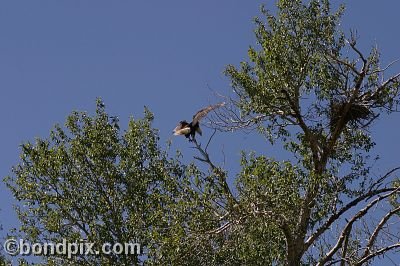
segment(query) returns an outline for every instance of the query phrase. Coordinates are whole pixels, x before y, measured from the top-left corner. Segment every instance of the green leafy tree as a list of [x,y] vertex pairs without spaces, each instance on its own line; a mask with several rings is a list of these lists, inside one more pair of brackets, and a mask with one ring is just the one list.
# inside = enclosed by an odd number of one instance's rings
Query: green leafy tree
[[[153,220],[161,220],[164,215],[158,211],[163,204],[167,204],[174,199],[174,193],[180,189],[176,181],[182,173],[182,167],[178,162],[167,159],[165,154],[159,150],[157,131],[151,128],[152,114],[146,109],[144,119],[130,120],[128,129],[123,134],[119,133],[118,121],[116,117],[109,117],[106,113],[102,102],[98,99],[96,114],[94,118],[83,112],[74,112],[68,117],[65,129],[57,125],[48,139],[37,139],[35,143],[26,143],[22,145],[21,163],[13,169],[15,177],[8,177],[5,181],[15,196],[22,204],[16,207],[22,226],[23,238],[33,243],[40,242],[62,243],[63,238],[70,243],[86,241],[95,244],[94,250],[101,251],[101,245],[105,243],[139,243],[143,249],[148,245],[150,236],[146,229]],[[131,265],[140,263],[140,249],[137,254],[103,255],[87,254],[70,258],[60,255],[47,257],[49,265]],[[158,193],[162,190],[165,194]]]
[[398,105],[399,74],[384,79],[386,67],[380,67],[378,50],[374,48],[366,55],[358,48],[355,33],[347,37],[338,27],[344,8],[332,12],[328,1],[278,0],[276,15],[262,9],[263,17],[256,20],[256,34],[258,46],[249,49],[249,61],[241,63],[240,67],[228,66],[226,71],[235,93],[228,104],[209,120],[218,130],[257,130],[274,145],[280,145],[293,155],[284,161],[275,160],[272,156],[243,153],[240,172],[235,179],[236,190],[228,185],[229,172],[213,162],[208,150],[213,134],[205,146],[195,140],[191,142],[199,153],[193,164],[183,165],[180,161],[182,156],[179,152],[172,157],[159,146],[157,131],[151,127],[152,114],[146,109],[144,119],[130,120],[127,131],[121,132],[117,118],[109,116],[99,99],[95,116],[77,112],[70,115],[64,128],[57,125],[48,138],[22,145],[21,161],[5,181],[20,204],[17,209],[22,225],[21,234],[31,242],[44,241],[61,242],[62,238],[70,242],[84,240],[95,243],[97,250],[104,243],[139,242],[144,255],[90,254],[68,257],[60,255],[45,257],[48,265],[269,265],[366,265],[385,253],[400,248],[398,223],[399,215],[399,185],[395,177],[397,167],[378,177],[370,173],[375,159],[370,156],[374,143],[369,130],[381,113],[393,113]]
[[[368,130],[382,112],[392,113],[396,111],[399,103],[399,73],[386,79],[384,73],[387,68],[382,68],[379,63],[379,51],[374,47],[366,56],[357,46],[357,36],[352,33],[348,39],[338,27],[344,7],[332,13],[329,1],[290,1],[282,0],[277,3],[278,10],[276,16],[263,9],[264,19],[256,19],[256,34],[258,47],[249,49],[249,62],[243,62],[240,67],[228,66],[225,72],[231,80],[236,95],[224,112],[214,118],[214,124],[224,130],[257,128],[272,144],[282,144],[294,157],[288,161],[279,162],[265,156],[244,157],[242,171],[237,180],[241,209],[246,211],[258,230],[273,230],[275,238],[268,240],[272,247],[262,255],[270,262],[298,265],[302,263],[319,265],[340,264],[362,265],[390,250],[400,247],[398,226],[386,229],[391,219],[398,219],[399,207],[390,208],[389,198],[399,198],[398,184],[392,182],[391,176],[398,168],[393,169],[379,178],[371,174],[370,152],[375,144]],[[373,208],[381,205],[380,212],[371,213]],[[248,238],[256,240],[260,234],[250,234]],[[264,226],[257,225],[256,220],[264,221]],[[263,240],[254,246],[266,246]],[[372,222],[376,216],[380,217],[377,222]]]
[[[65,254],[54,254],[50,256],[43,256],[46,265],[133,265],[140,264],[147,259],[148,263],[164,264],[167,260],[174,264],[193,264],[197,262],[206,263],[207,257],[190,256],[193,247],[191,240],[186,239],[190,234],[189,230],[210,230],[218,226],[218,221],[214,221],[217,201],[223,201],[229,193],[228,201],[232,202],[233,198],[225,181],[223,171],[213,165],[212,171],[206,176],[193,164],[186,166],[179,163],[180,153],[175,158],[170,158],[158,145],[159,138],[156,130],[151,127],[152,115],[146,108],[144,118],[137,120],[131,119],[127,130],[121,134],[118,118],[110,116],[105,112],[104,104],[98,99],[97,104],[96,115],[92,117],[84,112],[73,112],[66,121],[64,128],[57,124],[47,140],[38,138],[34,144],[28,142],[22,145],[21,162],[13,168],[14,175],[5,178],[5,182],[20,203],[15,209],[22,224],[20,237],[32,243],[60,243],[64,240],[69,243],[94,243],[93,251],[100,251],[103,243],[139,243],[142,248],[140,254],[74,254],[70,257]],[[199,254],[203,251],[210,254],[209,237],[199,238],[195,237]],[[213,185],[216,176],[219,181],[220,187]],[[202,152],[211,164],[206,151]],[[177,253],[181,255],[174,257],[168,257]]]

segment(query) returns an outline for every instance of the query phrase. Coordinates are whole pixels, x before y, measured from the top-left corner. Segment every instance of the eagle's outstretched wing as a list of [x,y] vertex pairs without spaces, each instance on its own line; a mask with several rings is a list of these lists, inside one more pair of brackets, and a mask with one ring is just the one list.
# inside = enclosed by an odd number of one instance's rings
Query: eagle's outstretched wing
[[211,111],[217,108],[221,107],[225,105],[225,102],[221,102],[223,103],[214,104],[216,105],[211,105],[200,110],[196,113],[193,117],[192,125],[195,125]]

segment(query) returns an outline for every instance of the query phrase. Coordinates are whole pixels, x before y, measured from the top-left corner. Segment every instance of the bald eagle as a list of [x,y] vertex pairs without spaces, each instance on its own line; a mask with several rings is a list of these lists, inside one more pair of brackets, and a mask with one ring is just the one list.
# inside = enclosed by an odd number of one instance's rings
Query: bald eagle
[[202,132],[200,128],[199,121],[203,118],[211,111],[217,108],[224,106],[225,104],[224,102],[216,104],[208,106],[200,110],[193,116],[193,120],[189,123],[185,120],[179,122],[179,123],[173,131],[174,136],[175,135],[183,135],[191,141],[195,138],[195,134],[197,133],[201,135],[202,135]]

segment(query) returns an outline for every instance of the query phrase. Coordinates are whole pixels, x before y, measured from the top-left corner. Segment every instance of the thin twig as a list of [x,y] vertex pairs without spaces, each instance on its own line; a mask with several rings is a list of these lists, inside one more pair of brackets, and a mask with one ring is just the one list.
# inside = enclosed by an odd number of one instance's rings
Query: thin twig
[[214,129],[214,131],[210,138],[209,139],[207,143],[205,148],[205,152],[207,152],[207,149],[211,141],[217,130],[218,129]]

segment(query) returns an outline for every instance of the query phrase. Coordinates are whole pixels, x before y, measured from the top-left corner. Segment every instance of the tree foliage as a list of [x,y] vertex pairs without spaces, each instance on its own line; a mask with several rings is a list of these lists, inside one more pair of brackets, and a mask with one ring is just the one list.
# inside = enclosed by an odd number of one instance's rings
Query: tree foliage
[[[381,233],[381,242],[395,248],[400,244],[395,241],[389,245],[390,237],[382,232],[382,225],[370,223],[367,230],[364,224],[356,229],[355,223],[362,220],[369,211],[362,209],[346,223],[342,220],[348,211],[365,200],[379,196],[370,202],[371,207],[390,196],[398,197],[398,185],[388,180],[395,169],[377,180],[371,175],[369,162],[371,149],[375,145],[368,129],[382,112],[393,113],[398,107],[399,74],[385,79],[385,68],[380,67],[378,50],[374,47],[366,56],[357,47],[358,37],[352,33],[348,39],[338,26],[344,7],[332,12],[328,1],[278,1],[278,10],[275,16],[263,9],[265,20],[257,19],[256,37],[259,47],[249,49],[249,62],[243,62],[239,68],[229,65],[225,73],[231,78],[236,97],[231,100],[232,105],[214,119],[214,125],[224,130],[243,129],[254,126],[273,143],[280,141],[295,159],[284,163],[297,170],[294,181],[283,176],[279,177],[287,167],[269,175],[268,179],[275,191],[265,188],[254,199],[261,199],[264,194],[282,203],[275,205],[264,199],[258,203],[257,213],[271,213],[282,216],[277,225],[284,235],[285,259],[279,262],[297,266],[301,262],[325,264],[333,262],[361,264],[375,257],[378,250],[376,238],[368,239],[369,230]],[[271,160],[262,156],[252,160],[252,169],[256,169],[255,173],[250,172],[251,182],[244,182],[253,193],[262,183],[266,165],[271,165]],[[333,241],[328,229],[334,225],[339,226],[344,223],[343,231],[337,231],[340,237]],[[290,205],[293,209],[282,211],[284,203],[292,199]],[[386,213],[388,220],[399,210],[395,208]],[[359,228],[364,228],[362,237],[353,235]],[[279,195],[287,190],[289,195],[285,200],[280,199]],[[361,248],[350,247],[351,238]],[[279,190],[283,178],[289,183]]]
[[[5,253],[2,246],[0,246],[0,265],[7,265],[7,263],[9,263],[7,260],[5,256]],[[0,226],[0,232],[3,231],[3,228],[1,223]]]
[[[262,8],[263,17],[256,19],[257,46],[249,49],[249,61],[226,67],[226,74],[231,80],[235,94],[225,108],[215,114],[210,122],[221,131],[256,129],[273,144],[282,146],[293,155],[284,161],[277,161],[272,155],[242,154],[241,170],[235,178],[211,160],[207,150],[212,136],[205,147],[194,139],[192,143],[199,153],[193,164],[183,165],[179,151],[174,157],[160,146],[157,131],[151,127],[152,115],[146,108],[143,119],[131,119],[127,130],[122,132],[117,118],[108,115],[102,102],[98,99],[96,114],[91,116],[83,112],[73,112],[68,118],[64,128],[57,125],[48,138],[22,144],[21,161],[5,181],[20,204],[16,209],[22,223],[21,234],[31,242],[44,241],[60,242],[62,238],[72,242],[82,239],[95,243],[97,250],[102,243],[139,242],[142,247],[142,256],[107,254],[72,256],[55,255],[47,258],[47,265],[128,265],[135,264],[158,265],[350,265],[365,265],[389,251],[400,248],[398,225],[391,222],[399,218],[399,184],[395,177],[397,167],[377,177],[371,174],[371,151],[375,144],[369,130],[380,114],[395,112],[399,102],[399,74],[385,79],[386,68],[380,66],[378,49],[374,48],[366,55],[357,47],[358,37],[353,33],[348,37],[338,28],[344,7],[332,12],[329,1],[278,0],[276,15]],[[235,189],[228,185],[228,178],[235,179]],[[205,163],[207,169],[194,163]]]
[[[97,250],[101,250],[100,245],[104,243],[139,243],[145,248],[150,238],[146,229],[153,220],[160,220],[165,216],[159,212],[160,206],[169,202],[173,197],[174,190],[179,190],[175,181],[182,173],[182,167],[178,162],[167,159],[165,154],[159,150],[157,131],[151,128],[152,114],[145,109],[145,118],[136,120],[131,119],[128,129],[120,135],[117,118],[107,116],[103,103],[98,100],[96,114],[93,118],[84,112],[74,112],[67,118],[66,129],[56,125],[49,139],[37,139],[35,143],[23,143],[22,148],[21,163],[14,168],[15,177],[6,178],[6,182],[17,199],[24,203],[16,208],[22,224],[21,229],[27,239],[32,242],[50,241],[54,243],[61,243],[63,238],[71,242],[83,240],[94,243]],[[140,256],[125,255],[111,256],[76,256],[73,260],[60,256],[58,263],[82,265],[126,265],[140,262]],[[162,196],[158,191],[165,191]],[[55,258],[49,258],[51,262]]]

